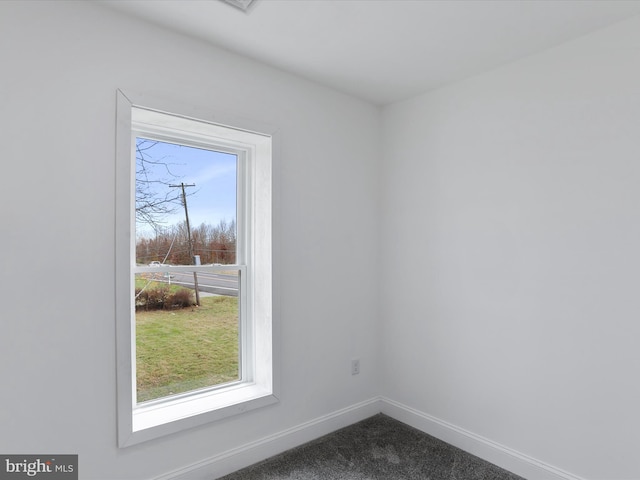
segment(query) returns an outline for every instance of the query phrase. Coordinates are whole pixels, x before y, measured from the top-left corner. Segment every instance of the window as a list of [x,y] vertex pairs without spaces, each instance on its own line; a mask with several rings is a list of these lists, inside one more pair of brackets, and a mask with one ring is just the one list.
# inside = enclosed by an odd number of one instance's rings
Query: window
[[232,127],[193,118],[188,111],[162,105],[144,106],[118,91],[116,223],[116,278],[118,409],[118,444],[123,447],[275,402],[273,359],[271,260],[271,167],[272,135],[236,126]]

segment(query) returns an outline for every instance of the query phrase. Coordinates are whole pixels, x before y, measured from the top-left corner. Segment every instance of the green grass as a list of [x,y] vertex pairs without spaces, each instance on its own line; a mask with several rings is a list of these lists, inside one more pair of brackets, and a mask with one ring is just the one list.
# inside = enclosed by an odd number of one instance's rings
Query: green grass
[[154,278],[164,278],[158,274],[136,274],[135,279],[135,289],[147,289],[168,288],[172,292],[185,288],[175,284],[168,285],[170,284],[160,281],[154,280]]
[[201,298],[201,306],[177,310],[136,312],[136,350],[137,400],[141,402],[233,381],[239,379],[238,316],[237,298],[233,297],[218,296]]

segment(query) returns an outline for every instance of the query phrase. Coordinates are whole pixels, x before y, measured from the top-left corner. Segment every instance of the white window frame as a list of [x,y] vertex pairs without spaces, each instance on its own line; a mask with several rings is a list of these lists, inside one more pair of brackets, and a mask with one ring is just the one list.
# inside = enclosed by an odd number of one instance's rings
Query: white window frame
[[[274,358],[272,300],[272,146],[274,130],[259,132],[235,121],[229,124],[203,119],[201,114],[183,106],[168,105],[166,101],[147,101],[141,96],[117,91],[116,162],[116,312],[118,445],[122,448],[209,422],[278,402],[274,378]],[[138,267],[135,258],[135,136],[141,136],[202,148],[220,150],[238,155],[238,257],[233,267],[240,272],[240,381],[137,404],[136,396],[134,274],[149,271],[157,272],[159,267]],[[228,270],[230,265],[220,266],[171,266],[172,271],[207,271]]]

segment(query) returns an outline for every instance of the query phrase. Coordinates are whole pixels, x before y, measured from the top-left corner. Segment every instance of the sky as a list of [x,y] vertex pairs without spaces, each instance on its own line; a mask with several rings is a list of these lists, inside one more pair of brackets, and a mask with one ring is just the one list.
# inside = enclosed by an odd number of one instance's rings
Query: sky
[[[188,209],[190,225],[193,229],[203,223],[216,225],[222,220],[229,222],[236,219],[236,170],[237,160],[236,155],[161,142],[159,142],[144,151],[150,160],[162,162],[163,165],[155,165],[147,170],[150,180],[162,180],[178,186],[182,182],[186,184],[195,184],[195,187],[186,187]],[[184,206],[177,204],[175,213],[166,216],[162,221],[162,225],[167,226],[183,222],[185,218]],[[136,234],[148,236],[154,235],[151,226],[136,224]],[[160,184],[155,184],[158,191],[164,192],[170,188]],[[173,188],[177,193],[181,193],[181,188]]]

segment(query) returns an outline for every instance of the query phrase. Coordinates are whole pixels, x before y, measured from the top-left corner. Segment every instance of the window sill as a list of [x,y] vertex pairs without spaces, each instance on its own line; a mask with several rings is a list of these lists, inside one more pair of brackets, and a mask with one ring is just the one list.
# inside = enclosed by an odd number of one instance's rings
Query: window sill
[[278,402],[273,392],[259,385],[246,383],[232,386],[226,388],[183,396],[158,402],[152,402],[137,407],[133,410],[132,421],[132,433],[120,446],[129,446],[172,433],[200,424],[221,419]]

